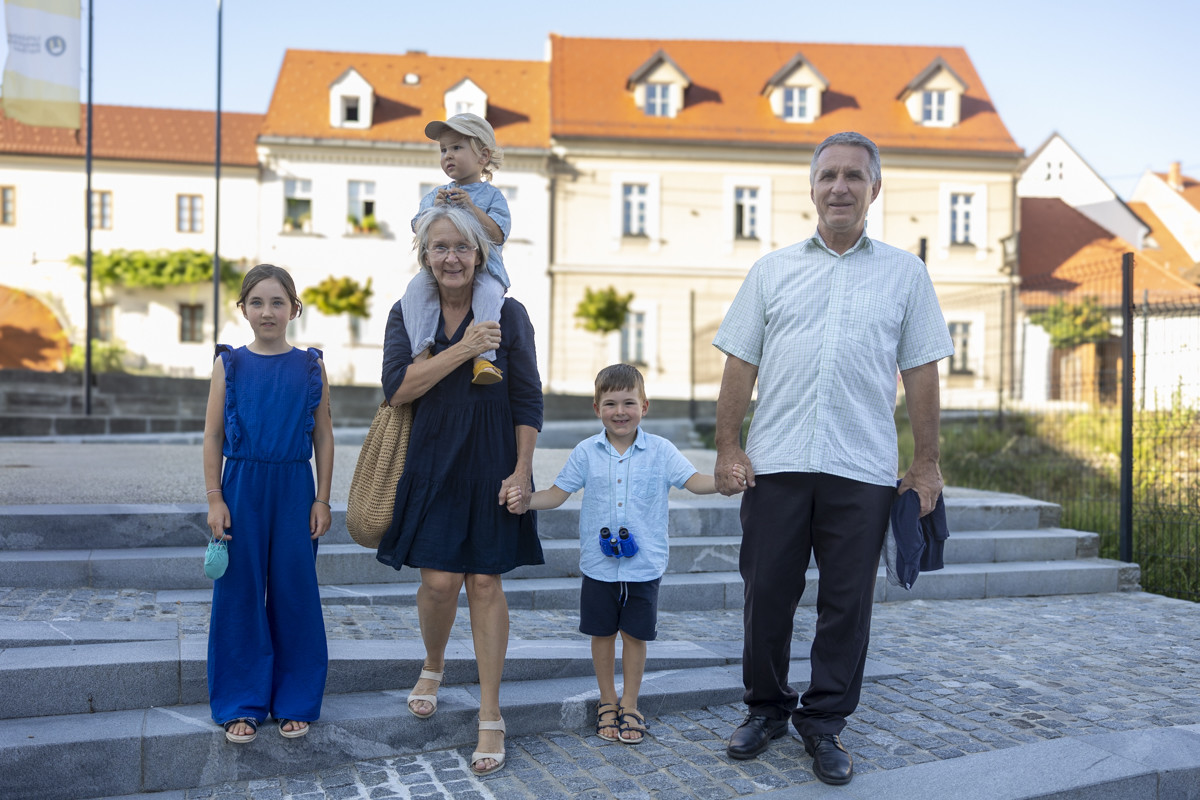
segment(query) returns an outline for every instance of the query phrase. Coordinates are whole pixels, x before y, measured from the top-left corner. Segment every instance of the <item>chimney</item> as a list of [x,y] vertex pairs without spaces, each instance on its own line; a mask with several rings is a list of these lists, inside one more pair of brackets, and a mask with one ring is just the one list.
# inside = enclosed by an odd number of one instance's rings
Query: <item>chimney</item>
[[1181,161],[1175,161],[1170,164],[1167,176],[1167,183],[1169,187],[1178,192],[1182,191],[1184,187],[1181,171]]

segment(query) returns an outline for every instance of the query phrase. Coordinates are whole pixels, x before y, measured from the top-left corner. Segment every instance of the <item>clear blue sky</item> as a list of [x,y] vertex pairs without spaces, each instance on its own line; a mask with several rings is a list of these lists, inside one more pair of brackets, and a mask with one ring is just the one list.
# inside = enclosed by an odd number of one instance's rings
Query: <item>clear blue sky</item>
[[[549,32],[577,36],[767,40],[808,42],[952,45],[965,47],[1001,116],[1019,145],[1029,154],[1056,130],[1125,198],[1146,168],[1165,172],[1170,161],[1182,161],[1185,174],[1200,177],[1200,48],[1194,44],[1200,28],[1200,2],[1185,0],[1064,2],[1060,0],[1011,0],[1005,3],[935,0],[861,0],[852,3],[763,0],[612,0],[552,3],[512,0],[415,3],[391,0],[224,0],[223,109],[265,113],[285,49],[292,48],[388,53],[417,49],[436,55],[542,60]],[[95,103],[202,109],[215,109],[216,0],[105,0],[95,4]]]

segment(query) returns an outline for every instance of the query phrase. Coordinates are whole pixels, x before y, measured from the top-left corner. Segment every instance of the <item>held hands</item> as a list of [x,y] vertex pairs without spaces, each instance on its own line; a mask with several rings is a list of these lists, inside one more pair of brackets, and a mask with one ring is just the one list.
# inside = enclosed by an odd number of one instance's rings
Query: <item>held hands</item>
[[734,453],[719,453],[714,468],[714,475],[717,491],[724,496],[730,496],[742,492],[755,485],[755,477],[753,467],[748,457],[743,450],[739,449]]
[[311,539],[315,540],[321,537],[327,533],[331,526],[331,507],[314,499],[310,512],[310,523]]
[[507,509],[511,514],[517,515],[521,515],[527,512],[529,504],[530,497],[524,493],[520,486],[510,486],[508,490],[506,503]]
[[469,325],[461,340],[461,344],[469,350],[472,357],[477,357],[486,352],[497,349],[501,342],[501,333],[500,324],[495,321],[486,320]]
[[498,504],[506,506],[510,513],[517,514],[523,514],[527,510],[532,493],[532,481],[530,476],[518,471],[514,473],[503,481],[498,494]]
[[476,208],[468,192],[460,188],[450,187],[437,189],[434,202],[435,205],[450,205],[464,208],[472,211]]

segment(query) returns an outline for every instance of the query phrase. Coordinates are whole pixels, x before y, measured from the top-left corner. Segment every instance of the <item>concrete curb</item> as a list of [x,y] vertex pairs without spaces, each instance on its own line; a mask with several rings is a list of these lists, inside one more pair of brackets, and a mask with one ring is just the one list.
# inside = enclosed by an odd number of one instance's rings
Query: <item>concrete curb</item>
[[1055,740],[856,776],[849,785],[837,787],[816,783],[763,793],[761,797],[783,800],[835,797],[861,800],[918,795],[924,800],[1084,800],[1193,800],[1200,796],[1200,724],[1145,731],[1134,731]]

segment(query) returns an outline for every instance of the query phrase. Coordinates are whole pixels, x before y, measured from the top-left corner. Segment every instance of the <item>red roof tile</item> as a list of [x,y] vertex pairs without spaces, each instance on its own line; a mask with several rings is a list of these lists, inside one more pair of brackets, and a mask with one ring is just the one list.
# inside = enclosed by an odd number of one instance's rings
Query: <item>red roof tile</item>
[[[437,57],[415,52],[396,55],[289,50],[285,55],[263,128],[262,135],[324,139],[430,143],[423,133],[427,121],[445,119],[444,93],[467,76],[489,96],[487,118],[495,130],[499,147],[549,148],[548,69],[546,62]],[[364,131],[330,126],[329,86],[351,67],[372,86],[376,96],[372,126]],[[414,85],[404,82],[408,73],[417,75],[420,82]]]
[[[1020,291],[1021,300],[1028,308],[1045,306],[1062,296],[1072,299],[1096,296],[1105,307],[1119,306],[1121,295],[1121,260],[1124,253],[1134,251],[1132,245],[1091,220],[1058,198],[1022,198],[1019,247]],[[1150,302],[1200,302],[1200,288],[1178,277],[1162,267],[1154,257],[1144,251],[1136,255],[1134,274],[1134,291],[1139,303],[1146,291]]]
[[[975,152],[1018,155],[1022,152],[1003,124],[964,49],[948,47],[725,41],[597,39],[551,36],[551,128],[555,137],[591,137],[812,146],[837,131],[855,130],[873,139],[881,148]],[[924,127],[914,123],[897,95],[939,56],[969,87],[962,99],[962,123],[950,128]],[[766,81],[799,52],[830,82],[823,95],[821,116],[812,123],[788,123],[773,115],[762,89]],[[660,48],[693,80],[685,95],[685,106],[675,118],[646,116],[634,103],[633,94],[625,88],[628,77]]]
[[1181,277],[1193,270],[1197,262],[1190,257],[1183,246],[1147,204],[1140,202],[1128,202],[1128,206],[1150,229],[1148,236],[1152,238],[1157,247],[1147,248],[1143,251],[1172,273]]
[[[215,146],[215,112],[119,106],[94,105],[93,157],[103,159],[206,164],[213,162]],[[83,158],[85,154],[86,126],[86,106],[81,106],[79,130],[31,126],[9,119],[0,112],[0,153]],[[256,137],[264,116],[256,114],[224,112],[222,116],[222,163],[231,166],[257,166]]]

